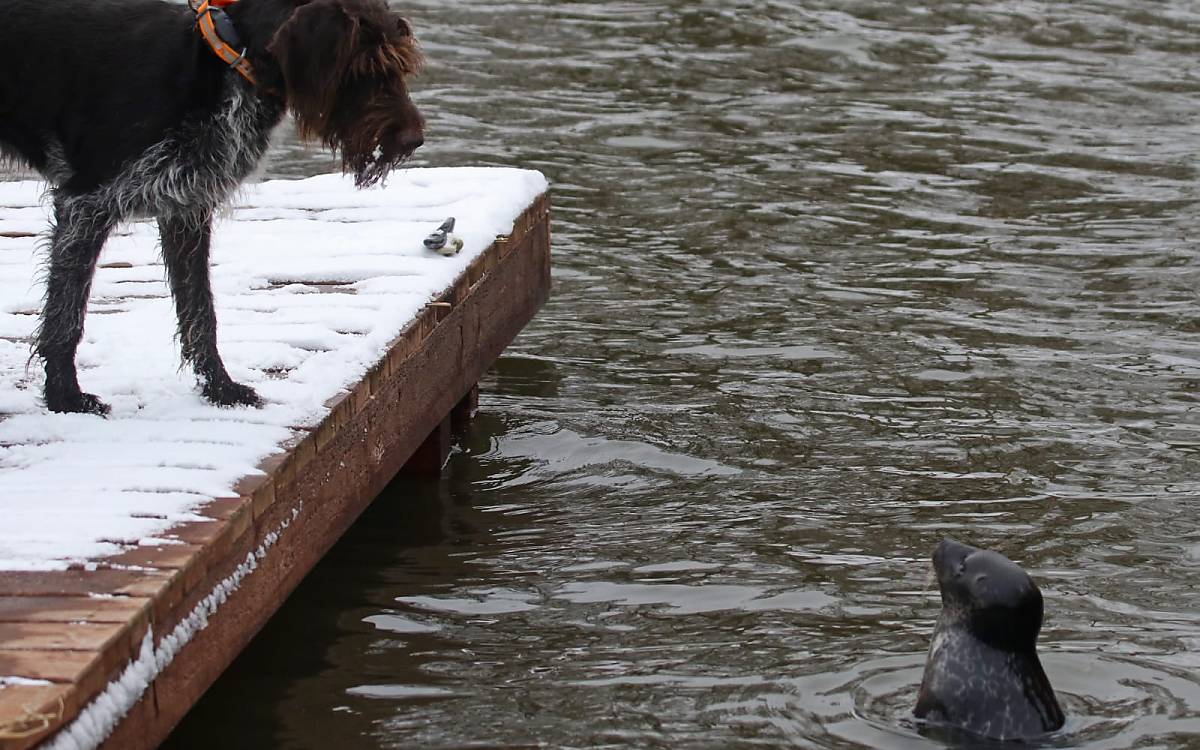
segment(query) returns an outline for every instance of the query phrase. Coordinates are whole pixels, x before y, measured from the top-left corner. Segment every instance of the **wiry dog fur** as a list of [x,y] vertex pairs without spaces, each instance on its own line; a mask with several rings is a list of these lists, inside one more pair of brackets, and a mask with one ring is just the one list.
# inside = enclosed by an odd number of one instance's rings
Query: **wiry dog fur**
[[37,169],[49,182],[55,216],[50,235],[46,298],[34,348],[46,366],[45,401],[52,411],[107,413],[108,406],[79,387],[74,359],[82,333],[91,281],[101,248],[114,227],[124,219],[156,217],[168,279],[175,302],[182,356],[195,370],[207,399],[224,405],[260,403],[256,392],[230,379],[216,347],[216,323],[208,267],[212,216],[260,162],[273,129],[290,110],[302,133],[336,151],[361,188],[379,182],[423,143],[423,120],[409,97],[406,81],[422,62],[410,26],[381,0],[242,0],[228,8],[255,71],[257,87],[226,66],[195,32],[195,14],[185,6],[153,0],[0,0],[0,157]]

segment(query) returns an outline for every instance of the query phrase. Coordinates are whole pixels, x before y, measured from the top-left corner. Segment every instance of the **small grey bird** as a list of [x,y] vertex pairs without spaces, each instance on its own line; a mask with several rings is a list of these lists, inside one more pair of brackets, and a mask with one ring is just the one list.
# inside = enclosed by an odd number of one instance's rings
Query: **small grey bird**
[[426,248],[439,251],[446,246],[449,236],[453,231],[456,221],[454,217],[449,217],[440,225],[438,229],[427,236],[424,240],[424,244]]

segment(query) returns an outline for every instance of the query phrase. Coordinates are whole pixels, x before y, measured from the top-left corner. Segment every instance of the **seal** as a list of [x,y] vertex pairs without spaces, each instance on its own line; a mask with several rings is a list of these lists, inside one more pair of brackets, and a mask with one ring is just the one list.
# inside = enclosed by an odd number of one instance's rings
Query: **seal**
[[1043,598],[1036,584],[1022,568],[1001,554],[945,539],[937,547],[932,558],[942,597],[942,609],[935,628],[914,714],[920,720],[995,740],[1030,739],[1061,728],[1065,717],[1036,653],[1036,641],[1043,619]]

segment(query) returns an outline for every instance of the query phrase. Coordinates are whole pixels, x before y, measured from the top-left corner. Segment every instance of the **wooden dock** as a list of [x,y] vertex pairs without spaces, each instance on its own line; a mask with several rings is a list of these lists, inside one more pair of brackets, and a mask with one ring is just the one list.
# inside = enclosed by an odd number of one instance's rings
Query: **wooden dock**
[[[273,614],[303,578],[392,478],[402,471],[439,472],[448,453],[452,428],[475,411],[477,382],[548,297],[550,276],[549,201],[544,193],[517,218],[510,234],[496,238],[441,295],[425,306],[392,340],[383,357],[354,385],[327,403],[323,418],[308,427],[291,428],[284,449],[259,464],[261,472],[244,478],[228,494],[200,504],[197,511],[203,518],[170,528],[162,544],[126,547],[119,554],[56,570],[0,570],[0,749],[15,750],[36,747],[104,747],[125,750],[156,747]],[[0,472],[0,524],[3,520],[4,475]],[[313,279],[291,281],[284,277],[277,282],[321,285]]]

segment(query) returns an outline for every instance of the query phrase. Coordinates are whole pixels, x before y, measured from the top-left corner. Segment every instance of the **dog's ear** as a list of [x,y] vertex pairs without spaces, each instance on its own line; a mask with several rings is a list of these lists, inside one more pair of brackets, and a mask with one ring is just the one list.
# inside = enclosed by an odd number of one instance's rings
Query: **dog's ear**
[[423,63],[423,57],[412,33],[412,28],[406,19],[389,13],[388,15],[365,22],[359,28],[361,45],[354,50],[349,65],[350,71],[361,76],[374,76],[381,79],[398,74],[405,77],[419,73]]
[[310,0],[296,9],[276,33],[267,50],[276,58],[283,76],[288,104],[295,115],[302,133],[325,137],[327,124],[342,81],[358,43],[359,29],[358,20],[348,15],[339,0]]

